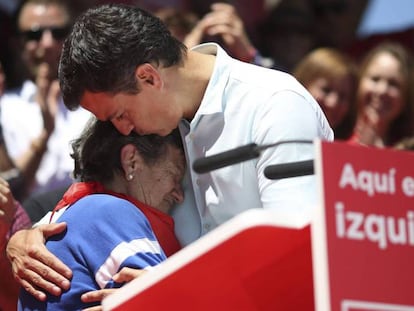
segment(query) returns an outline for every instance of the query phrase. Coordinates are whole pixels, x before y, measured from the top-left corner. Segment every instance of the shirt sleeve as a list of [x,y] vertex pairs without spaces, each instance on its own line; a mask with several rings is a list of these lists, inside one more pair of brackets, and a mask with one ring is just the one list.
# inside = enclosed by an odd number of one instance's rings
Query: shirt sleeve
[[314,146],[312,142],[316,137],[327,140],[333,140],[332,131],[322,112],[312,98],[303,95],[291,90],[276,93],[273,98],[264,104],[259,111],[256,119],[255,134],[255,141],[259,144],[269,144],[291,140],[307,140],[312,143],[295,143],[281,144],[273,148],[269,148],[263,151],[257,162],[257,176],[262,203],[264,208],[271,208],[284,214],[288,213],[295,216],[308,217],[317,203],[317,193],[316,180],[313,175],[272,180],[264,176],[264,169],[270,165],[314,159]]

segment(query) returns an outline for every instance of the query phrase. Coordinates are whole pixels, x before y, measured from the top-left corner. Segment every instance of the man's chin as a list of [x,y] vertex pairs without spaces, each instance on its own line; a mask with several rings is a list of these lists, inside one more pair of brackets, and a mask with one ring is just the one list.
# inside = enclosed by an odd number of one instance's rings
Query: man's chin
[[159,133],[156,133],[161,136],[166,136],[170,134],[171,134],[172,130],[168,129],[162,129],[162,131],[161,129]]

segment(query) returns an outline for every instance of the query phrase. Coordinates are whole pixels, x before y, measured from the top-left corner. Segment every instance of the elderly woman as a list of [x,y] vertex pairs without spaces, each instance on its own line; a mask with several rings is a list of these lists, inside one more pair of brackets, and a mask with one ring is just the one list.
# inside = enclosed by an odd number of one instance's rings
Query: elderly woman
[[70,187],[56,207],[52,216],[53,220],[67,223],[67,231],[48,240],[46,247],[74,271],[71,288],[60,297],[48,296],[45,302],[38,301],[25,291],[20,294],[19,306],[21,310],[43,309],[66,310],[76,310],[92,306],[81,301],[81,294],[93,290],[117,287],[121,286],[112,277],[124,267],[147,269],[158,264],[180,248],[174,234],[173,220],[167,213],[174,203],[183,201],[183,193],[180,185],[185,169],[185,162],[179,133],[175,131],[165,137],[153,135],[141,136],[135,133],[125,136],[119,133],[110,122],[93,120],[78,139],[73,142],[75,165],[74,176],[82,181]]

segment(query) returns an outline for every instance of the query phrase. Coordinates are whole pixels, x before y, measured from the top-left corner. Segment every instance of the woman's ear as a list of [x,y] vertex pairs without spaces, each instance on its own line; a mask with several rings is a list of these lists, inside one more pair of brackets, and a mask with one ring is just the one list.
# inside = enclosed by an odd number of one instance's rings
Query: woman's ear
[[140,170],[143,162],[141,157],[135,146],[131,144],[128,144],[123,147],[122,148],[120,154],[121,165],[125,174],[126,175],[131,174],[135,175],[136,170]]
[[139,82],[139,85],[142,87],[148,86],[160,88],[162,85],[162,80],[160,74],[156,68],[149,63],[144,63],[146,64],[139,65],[136,69],[135,74],[136,78]]

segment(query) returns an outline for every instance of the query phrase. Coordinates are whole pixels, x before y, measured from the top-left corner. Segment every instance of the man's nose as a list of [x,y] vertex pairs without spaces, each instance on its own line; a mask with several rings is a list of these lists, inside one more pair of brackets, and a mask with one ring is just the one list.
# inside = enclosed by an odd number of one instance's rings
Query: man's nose
[[133,124],[127,120],[123,119],[125,120],[119,121],[111,121],[120,133],[126,136],[129,135],[134,128]]
[[45,29],[42,33],[42,35],[40,41],[41,45],[45,47],[49,47],[53,45],[53,41],[54,41],[52,33],[50,29]]

